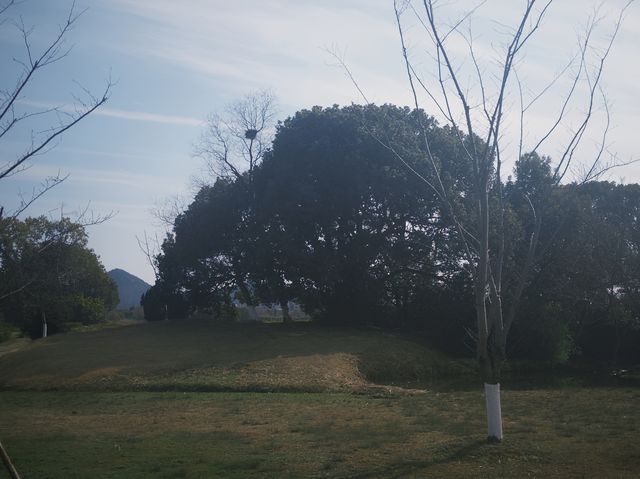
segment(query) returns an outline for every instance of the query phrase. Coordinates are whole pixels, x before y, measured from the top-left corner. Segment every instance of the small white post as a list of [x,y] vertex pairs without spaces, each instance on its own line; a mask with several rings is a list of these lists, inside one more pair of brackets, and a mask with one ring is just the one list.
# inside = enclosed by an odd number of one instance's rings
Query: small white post
[[503,437],[500,393],[500,383],[493,384],[485,383],[484,386],[486,406],[488,429],[488,439],[491,441],[502,441]]

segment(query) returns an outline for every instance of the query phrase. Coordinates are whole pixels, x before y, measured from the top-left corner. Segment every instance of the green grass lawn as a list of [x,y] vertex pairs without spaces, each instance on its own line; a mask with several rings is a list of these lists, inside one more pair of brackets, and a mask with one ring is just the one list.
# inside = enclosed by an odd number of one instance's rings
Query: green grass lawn
[[504,391],[505,442],[496,446],[485,442],[481,392],[430,393],[419,395],[358,395],[338,393],[187,393],[3,392],[0,396],[1,417],[0,436],[25,478],[159,478],[344,477],[390,478],[397,477],[477,478],[491,477],[592,478],[636,478],[640,469],[640,389],[580,389],[576,390]]
[[403,338],[375,332],[331,331],[304,325],[288,329],[277,326],[239,325],[227,330],[203,322],[171,322],[54,336],[0,356],[0,438],[24,478],[250,478],[254,477],[415,478],[535,477],[546,478],[637,478],[640,473],[640,387],[572,387],[514,388],[504,384],[503,401],[505,440],[501,445],[486,443],[482,388],[472,378],[462,390],[431,388],[419,391],[383,385],[388,381],[418,380],[435,385],[450,374],[469,374],[469,364],[451,360]]

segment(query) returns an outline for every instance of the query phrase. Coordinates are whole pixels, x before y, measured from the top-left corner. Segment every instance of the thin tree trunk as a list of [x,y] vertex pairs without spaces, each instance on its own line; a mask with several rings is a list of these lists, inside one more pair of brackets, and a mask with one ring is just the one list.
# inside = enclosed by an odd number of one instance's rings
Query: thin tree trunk
[[[619,351],[621,346],[621,341],[620,328],[618,315],[614,310],[613,316],[615,339],[613,348],[612,361],[612,366],[615,367],[617,366],[618,362]],[[610,316],[611,314],[613,299],[613,295],[609,294],[608,300],[607,311],[607,316]],[[614,287],[611,287],[612,292]]]
[[489,242],[488,233],[489,225],[488,196],[486,192],[486,182],[479,178],[476,187],[480,196],[478,204],[478,230],[479,232],[478,263],[475,274],[475,286],[474,290],[478,337],[477,342],[477,357],[481,373],[485,382],[490,382],[493,374],[489,358],[489,341],[490,325],[487,313],[487,293],[489,258]]
[[491,303],[489,311],[489,322],[491,329],[488,340],[487,349],[487,355],[488,359],[486,368],[484,388],[486,406],[488,434],[488,441],[493,442],[500,442],[503,438],[501,408],[501,404],[500,385],[502,365],[505,359],[506,341],[502,312],[502,301],[499,293],[492,284],[491,295]]
[[46,315],[44,311],[42,313],[42,338],[46,338],[48,335],[48,327],[46,319]]
[[283,323],[286,324],[290,324],[293,322],[290,313],[288,305],[288,301],[284,300],[283,299],[280,303],[281,308],[282,312]]
[[0,442],[0,454],[3,464],[4,462],[5,467],[9,473],[10,477],[13,479],[20,479],[20,475],[14,466],[8,454]]
[[500,294],[496,289],[490,269],[489,254],[489,203],[487,187],[488,178],[485,171],[486,167],[480,167],[480,176],[477,185],[479,197],[478,208],[478,227],[479,235],[478,264],[476,272],[475,299],[478,332],[477,355],[481,374],[484,381],[484,385],[487,419],[488,441],[499,442],[503,440],[500,392],[500,378],[504,346],[504,331],[502,313],[502,305]]

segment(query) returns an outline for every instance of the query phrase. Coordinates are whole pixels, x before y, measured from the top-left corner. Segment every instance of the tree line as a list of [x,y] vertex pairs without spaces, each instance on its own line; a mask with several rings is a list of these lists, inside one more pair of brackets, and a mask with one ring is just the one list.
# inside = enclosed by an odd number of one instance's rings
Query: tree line
[[[202,311],[222,320],[234,318],[234,299],[250,306],[262,303],[281,305],[284,322],[289,321],[287,304],[294,300],[318,322],[344,326],[375,326],[423,333],[435,346],[457,354],[472,353],[474,346],[474,282],[458,223],[474,213],[474,168],[464,151],[465,143],[480,144],[480,138],[469,138],[450,126],[441,126],[422,110],[385,105],[302,109],[278,125],[271,147],[254,156],[251,149],[260,131],[249,128],[232,132],[243,144],[251,168],[234,167],[228,140],[208,144],[213,160],[226,168],[212,184],[204,184],[184,212],[177,216],[156,260],[158,282],[142,299],[147,319],[178,318]],[[633,343],[640,338],[638,274],[638,215],[640,186],[601,182],[556,184],[550,158],[529,152],[517,160],[507,181],[493,180],[488,202],[502,201],[504,214],[491,220],[488,235],[502,244],[503,282],[512,286],[502,300],[504,311],[515,310],[509,350],[510,356],[560,361],[576,356],[609,361],[638,359]],[[424,182],[440,181],[448,195],[446,203]],[[539,243],[535,258],[527,258],[533,232]],[[428,155],[438,162],[438,179],[423,159]],[[520,277],[525,260],[534,265],[526,282]],[[455,216],[443,205],[455,207]],[[216,130],[217,141],[226,137]]]

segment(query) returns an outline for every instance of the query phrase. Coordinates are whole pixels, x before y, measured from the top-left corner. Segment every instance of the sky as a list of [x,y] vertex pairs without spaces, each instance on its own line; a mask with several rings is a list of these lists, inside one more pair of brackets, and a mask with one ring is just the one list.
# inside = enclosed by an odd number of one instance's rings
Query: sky
[[[65,58],[41,71],[21,94],[16,106],[25,112],[56,106],[71,110],[77,98],[86,98],[85,90],[99,96],[110,78],[114,83],[108,103],[68,132],[46,154],[36,158],[27,170],[0,183],[0,203],[8,211],[17,206],[21,194],[26,195],[46,177],[59,173],[70,177],[29,208],[25,215],[73,215],[88,208],[97,215],[115,214],[109,221],[88,228],[89,246],[99,255],[107,270],[120,267],[153,284],[153,272],[139,248],[135,236],[165,234],[150,211],[167,199],[179,195],[189,200],[194,194],[193,178],[203,175],[203,164],[192,153],[208,116],[252,91],[269,88],[278,98],[277,117],[282,120],[305,107],[358,104],[364,100],[330,52],[342,58],[370,102],[414,105],[404,68],[392,0],[77,0],[75,10],[84,11],[68,36],[66,46],[73,47]],[[540,28],[516,66],[525,103],[552,82],[545,96],[528,109],[523,129],[525,146],[534,141],[555,119],[570,83],[571,67],[556,82],[552,81],[577,51],[577,43],[591,15],[599,18],[590,55],[589,68],[613,31],[616,16],[627,0],[593,3],[587,0],[557,0],[549,9]],[[601,81],[610,111],[610,127],[605,150],[625,162],[640,158],[637,135],[640,101],[637,79],[640,75],[640,4],[633,4],[627,11]],[[6,11],[0,31],[0,88],[7,90],[14,86],[27,52],[14,22],[21,20],[32,29],[30,39],[33,51],[39,51],[51,40],[73,4],[66,0],[26,0]],[[525,1],[488,0],[459,29],[467,36],[470,31],[490,102],[508,25],[514,25]],[[430,44],[418,20],[407,9],[403,15],[409,57],[425,82],[436,82],[436,71]],[[480,93],[468,46],[460,34],[446,40],[466,92],[479,103]],[[584,110],[586,89],[582,85],[566,121],[543,147],[544,153],[557,158]],[[0,139],[0,154],[4,162],[26,147],[31,136],[56,123],[56,117],[38,117],[28,128]],[[588,160],[598,149],[606,116],[599,94],[592,127],[585,135],[578,157]],[[519,94],[512,94],[508,99],[503,144],[512,157],[519,139]],[[444,1],[436,12],[443,25],[452,25],[480,1]],[[640,163],[613,170],[607,178],[618,182],[640,182]],[[437,107],[421,95],[420,105],[438,118]]]

